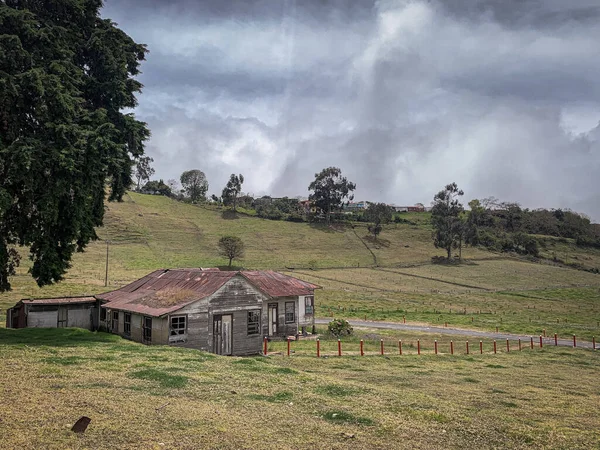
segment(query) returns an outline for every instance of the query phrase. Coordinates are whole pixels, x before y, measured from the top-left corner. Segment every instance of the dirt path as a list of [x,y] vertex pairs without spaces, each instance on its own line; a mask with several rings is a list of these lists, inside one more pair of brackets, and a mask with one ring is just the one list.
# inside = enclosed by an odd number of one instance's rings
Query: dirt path
[[[531,335],[525,335],[505,333],[497,333],[485,331],[466,329],[449,328],[421,325],[415,325],[392,322],[355,320],[352,319],[347,321],[354,327],[363,328],[372,328],[413,331],[428,333],[435,333],[452,336],[457,336],[504,340],[508,339],[513,340],[521,339],[525,343],[530,341]],[[558,346],[572,347],[573,343],[572,339],[558,339]],[[592,343],[584,341],[577,340],[577,347],[592,349]],[[327,325],[333,318],[319,318],[314,320],[317,325]],[[554,337],[546,337],[542,339],[544,345],[554,345]],[[535,345],[539,345],[539,336],[533,336]],[[596,344],[596,349],[600,349],[600,345]]]

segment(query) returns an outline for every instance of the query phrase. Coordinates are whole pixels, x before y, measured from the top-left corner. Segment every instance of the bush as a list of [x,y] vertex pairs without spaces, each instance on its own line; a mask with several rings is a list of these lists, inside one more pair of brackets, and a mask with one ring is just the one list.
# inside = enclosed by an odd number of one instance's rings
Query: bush
[[328,325],[328,333],[333,336],[339,338],[343,336],[349,336],[353,334],[353,327],[346,320],[342,319],[333,319]]

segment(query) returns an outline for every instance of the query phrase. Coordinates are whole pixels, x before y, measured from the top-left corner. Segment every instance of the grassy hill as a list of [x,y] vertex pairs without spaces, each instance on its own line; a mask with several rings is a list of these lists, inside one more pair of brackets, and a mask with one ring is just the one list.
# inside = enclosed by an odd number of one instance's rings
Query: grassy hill
[[[64,282],[40,290],[28,275],[26,263],[12,280],[14,291],[0,295],[0,308],[4,309],[23,297],[90,294],[112,289],[160,267],[219,266],[227,262],[217,254],[216,242],[225,233],[240,236],[247,246],[243,267],[278,269],[324,286],[316,295],[317,315],[407,322],[464,328],[465,336],[455,338],[456,354],[450,355],[447,335],[362,328],[343,342],[346,357],[336,358],[337,340],[322,336],[322,358],[315,359],[313,341],[293,343],[296,352],[287,358],[283,341],[269,344],[270,358],[225,358],[193,350],[136,344],[112,335],[73,329],[0,329],[0,390],[4,396],[0,406],[0,447],[13,448],[423,448],[592,448],[600,439],[598,372],[600,353],[589,350],[547,347],[516,351],[514,341],[509,354],[501,344],[499,354],[492,354],[492,340],[484,340],[484,355],[477,353],[476,339],[470,339],[476,354],[464,355],[470,328],[534,334],[557,333],[564,338],[576,333],[581,340],[600,335],[600,275],[547,262],[543,264],[471,248],[462,251],[466,261],[459,265],[433,265],[430,258],[444,253],[433,248],[428,214],[406,215],[410,222],[386,226],[377,243],[368,238],[365,226],[329,228],[319,225],[273,221],[175,202],[165,198],[130,193],[123,203],[109,203],[104,227],[97,231],[101,239],[110,241],[109,287],[104,287],[106,242],[93,242],[85,253],[77,254]],[[580,250],[569,240],[549,239],[544,250],[552,260],[556,254],[591,265],[600,262],[599,250]],[[83,414],[93,419],[86,434],[76,437],[68,428]],[[367,356],[357,356],[358,339],[364,339]],[[377,356],[381,339],[385,340],[386,356]],[[404,356],[397,355],[396,344],[404,341]],[[441,355],[433,355],[434,340],[438,340]],[[422,346],[422,356],[415,355],[417,339]]]

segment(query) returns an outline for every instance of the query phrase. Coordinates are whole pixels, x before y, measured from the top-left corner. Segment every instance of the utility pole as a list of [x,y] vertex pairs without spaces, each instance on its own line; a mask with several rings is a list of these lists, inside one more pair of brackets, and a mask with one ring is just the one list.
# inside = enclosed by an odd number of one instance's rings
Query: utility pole
[[109,245],[110,241],[107,240],[106,243],[106,260],[105,279],[105,285],[103,286],[107,287],[108,285],[108,277],[109,257]]

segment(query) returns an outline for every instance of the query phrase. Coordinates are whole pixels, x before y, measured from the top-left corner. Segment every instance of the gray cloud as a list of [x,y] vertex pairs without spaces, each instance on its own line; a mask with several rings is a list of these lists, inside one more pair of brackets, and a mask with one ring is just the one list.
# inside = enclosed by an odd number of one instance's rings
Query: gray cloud
[[255,194],[304,195],[314,173],[329,165],[339,166],[358,186],[356,198],[402,203],[429,202],[435,193],[448,182],[457,181],[468,199],[493,195],[502,199],[520,201],[525,207],[571,207],[600,220],[598,172],[600,168],[600,84],[595,80],[600,70],[600,27],[596,26],[600,11],[597,0],[580,0],[575,5],[559,0],[467,0],[448,2],[420,0],[361,2],[341,0],[197,2],[193,1],[153,2],[108,0],[103,12],[151,50],[140,80],[146,85],[136,113],[150,124],[153,134],[147,151],[156,160],[157,176],[176,179],[183,170],[196,167],[206,171],[213,192],[220,192],[230,172],[245,174],[245,190]]

